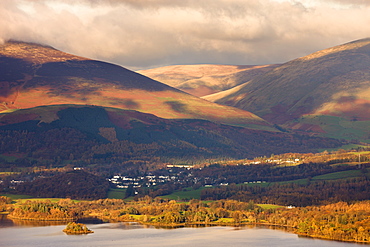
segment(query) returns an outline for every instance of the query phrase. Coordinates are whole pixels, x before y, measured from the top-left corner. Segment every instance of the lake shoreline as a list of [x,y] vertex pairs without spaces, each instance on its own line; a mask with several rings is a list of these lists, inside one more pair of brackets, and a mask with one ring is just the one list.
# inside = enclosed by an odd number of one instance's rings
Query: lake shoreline
[[[77,222],[79,221],[84,222],[84,219],[93,219],[99,220],[103,223],[93,223],[93,224],[116,223],[136,223],[142,225],[151,226],[157,228],[167,229],[186,228],[203,228],[219,226],[222,227],[245,227],[249,226],[254,227],[262,226],[273,230],[282,230],[285,232],[294,234],[300,237],[315,239],[337,242],[348,243],[363,244],[370,245],[370,241],[365,242],[361,241],[354,241],[333,239],[317,236],[299,233],[297,232],[297,228],[285,225],[272,224],[266,223],[251,223],[243,222],[235,224],[236,223],[225,223],[210,222],[206,223],[202,222],[180,223],[172,223],[146,222],[134,219],[126,220],[114,220],[105,218],[103,217],[90,216],[86,217],[76,218],[72,222]],[[46,219],[23,219],[5,215],[5,217],[14,222],[13,220],[27,222],[27,221],[45,223],[49,222],[52,223],[63,223],[67,224],[72,221],[58,219],[60,220]]]

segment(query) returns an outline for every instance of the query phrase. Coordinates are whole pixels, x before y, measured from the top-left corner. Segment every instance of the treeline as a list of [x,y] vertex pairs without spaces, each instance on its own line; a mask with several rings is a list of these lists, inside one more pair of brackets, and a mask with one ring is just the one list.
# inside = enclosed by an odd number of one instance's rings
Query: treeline
[[118,199],[101,199],[94,201],[87,201],[75,202],[69,199],[61,200],[58,204],[47,202],[33,202],[29,201],[14,209],[11,215],[32,219],[31,215],[36,220],[52,218],[51,215],[82,217],[92,215],[104,220],[115,221],[137,221],[142,223],[163,226],[184,226],[197,224],[212,225],[264,224],[291,227],[287,229],[302,235],[335,240],[370,243],[370,201],[365,201],[350,203],[341,202],[319,206],[310,206],[306,207],[265,209],[257,205],[253,201],[243,202],[232,200],[222,200],[207,202],[192,200],[187,203],[179,203],[173,200],[169,201],[157,198],[144,197],[137,201],[126,202]]
[[86,172],[81,170],[77,170],[70,172],[62,173],[51,177],[45,178],[40,178],[30,182],[26,182],[17,186],[16,191],[21,194],[26,194],[38,197],[69,198],[76,199],[91,199],[106,198],[108,190],[110,186],[109,182],[103,178],[97,176]]
[[240,185],[232,184],[228,186],[222,186],[215,188],[208,188],[201,191],[201,200],[217,200],[229,198],[230,199],[245,201],[253,200],[258,203],[270,203],[282,205],[291,205],[300,206],[317,205],[325,203],[332,203],[340,201],[344,201],[348,202],[360,200],[368,200],[370,197],[370,179],[366,177],[360,177],[351,179],[319,181],[308,181],[308,184],[304,183],[301,184],[292,182],[288,183],[275,183],[271,185],[267,184],[265,186],[255,185]]
[[28,200],[23,204],[16,208],[9,214],[10,218],[20,219],[25,220],[51,221],[58,221],[75,220],[78,215],[73,209],[69,209],[57,203],[53,203],[49,201],[32,201]]
[[5,212],[7,209],[7,204],[10,204],[12,200],[8,197],[2,196],[0,196],[0,213],[3,212]]
[[352,204],[341,202],[324,206],[310,207],[299,207],[291,209],[282,208],[276,209],[264,209],[258,206],[252,201],[246,202],[242,202],[234,200],[220,200],[206,203],[198,200],[192,200],[187,203],[178,203],[175,201],[169,201],[144,197],[138,201],[124,202],[121,200],[110,200],[108,199],[91,202],[80,203],[81,210],[86,213],[96,215],[106,220],[125,221],[136,220],[144,223],[164,225],[219,224],[267,224],[292,227],[293,232],[314,237],[324,238],[334,240],[364,242],[370,242],[370,201],[357,202]]
[[94,215],[104,220],[121,221],[126,221],[137,220],[141,222],[163,225],[194,224],[212,223],[215,224],[229,223],[230,224],[241,223],[242,219],[242,211],[247,215],[251,215],[262,209],[252,202],[241,202],[233,200],[223,200],[207,203],[195,199],[191,200],[187,203],[178,203],[172,199],[171,201],[158,198],[152,198],[147,196],[136,201],[132,201],[126,202],[119,199],[102,199],[94,201],[85,201],[77,203],[70,201],[69,208],[79,212],[85,216]]
[[370,243],[370,201],[350,203],[340,202],[323,206],[297,208],[281,210],[277,210],[270,214],[265,214],[264,220],[272,224],[292,227],[298,234],[327,239],[334,240]]

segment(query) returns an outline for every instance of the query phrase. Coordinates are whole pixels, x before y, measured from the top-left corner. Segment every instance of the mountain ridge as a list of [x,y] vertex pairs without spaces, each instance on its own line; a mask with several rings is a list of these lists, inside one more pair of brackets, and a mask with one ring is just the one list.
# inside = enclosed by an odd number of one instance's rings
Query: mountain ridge
[[253,128],[261,128],[276,131],[271,124],[252,113],[235,108],[215,104],[193,96],[120,66],[77,56],[62,52],[48,46],[22,42],[8,42],[0,46],[0,106],[0,111],[6,111],[14,109],[30,108],[43,105],[71,104],[92,105],[98,105],[115,108],[136,110],[146,113],[150,113],[163,118],[174,119],[199,118],[228,124],[246,126]]
[[[370,121],[370,39],[366,38],[319,51],[311,54],[288,62],[263,75],[257,77],[235,88],[217,95],[211,95],[204,98],[218,103],[249,110],[273,123],[299,130],[320,130],[334,134],[334,128],[340,128],[343,132],[350,125],[357,121],[364,123]],[[331,130],[327,128],[330,123],[312,123],[312,116],[327,116],[339,118],[346,123],[333,125]],[[348,134],[347,138],[351,138],[351,135],[357,140],[362,134]],[[351,128],[355,131],[357,127]]]
[[139,70],[137,72],[176,88],[196,96],[200,97],[225,90],[241,84],[244,82],[249,80],[254,77],[267,72],[280,65],[273,64],[271,65],[227,65],[205,64],[198,64],[196,65],[176,65],[168,66],[145,70]]

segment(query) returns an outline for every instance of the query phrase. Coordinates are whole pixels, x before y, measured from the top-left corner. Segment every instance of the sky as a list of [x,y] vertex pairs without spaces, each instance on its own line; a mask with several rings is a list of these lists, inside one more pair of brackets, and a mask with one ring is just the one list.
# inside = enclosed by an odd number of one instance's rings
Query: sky
[[114,63],[133,70],[145,69],[178,64],[219,64],[252,65],[282,63],[333,46],[364,38],[370,37],[370,0],[160,0],[0,0],[0,43],[13,39],[22,41],[42,43],[72,54]]

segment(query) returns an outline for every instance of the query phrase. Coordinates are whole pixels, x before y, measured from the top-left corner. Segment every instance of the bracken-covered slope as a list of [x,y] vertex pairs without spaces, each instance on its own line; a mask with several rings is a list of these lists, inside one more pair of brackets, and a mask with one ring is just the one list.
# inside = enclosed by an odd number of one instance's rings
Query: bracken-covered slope
[[178,89],[196,96],[200,97],[226,90],[250,80],[254,77],[266,73],[279,65],[258,65],[254,66],[242,65],[222,65],[200,64],[198,65],[178,65],[168,66],[145,70],[136,71],[139,73]]
[[249,112],[235,108],[212,103],[188,94],[159,82],[119,66],[103,62],[76,56],[59,51],[51,47],[30,43],[11,41],[0,46],[0,111],[6,111],[46,105],[71,104],[95,105],[135,110],[146,113],[150,113],[162,118],[173,119],[204,119],[233,125],[248,126],[252,128],[274,130],[271,125],[259,117]]
[[255,78],[233,89],[218,94],[205,97],[207,99],[219,103],[251,111],[269,121],[296,129],[324,133],[342,138],[355,139],[359,138],[368,139],[370,122],[370,39],[363,39],[320,51],[304,57],[299,58],[284,64],[265,74]]

